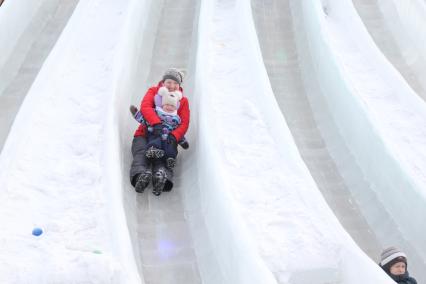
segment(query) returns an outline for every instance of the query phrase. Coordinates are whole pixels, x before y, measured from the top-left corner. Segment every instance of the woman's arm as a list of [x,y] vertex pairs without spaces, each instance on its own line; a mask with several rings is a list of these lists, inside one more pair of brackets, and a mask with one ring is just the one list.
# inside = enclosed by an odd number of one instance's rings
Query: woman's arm
[[177,139],[175,140],[180,141],[188,130],[190,119],[190,114],[189,103],[186,97],[183,97],[180,102],[180,106],[178,110],[178,114],[181,119],[181,124],[174,130],[170,133]]

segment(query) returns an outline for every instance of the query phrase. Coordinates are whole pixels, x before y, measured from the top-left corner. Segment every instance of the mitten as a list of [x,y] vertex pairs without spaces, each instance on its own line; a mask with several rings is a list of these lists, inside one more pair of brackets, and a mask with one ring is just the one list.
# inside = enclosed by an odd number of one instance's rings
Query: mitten
[[135,119],[137,121],[142,124],[146,123],[145,122],[145,121],[140,111],[138,111],[138,110],[135,106],[131,105],[130,107],[130,111]]
[[181,140],[177,143],[185,150],[189,148],[189,144],[187,140],[185,139]]

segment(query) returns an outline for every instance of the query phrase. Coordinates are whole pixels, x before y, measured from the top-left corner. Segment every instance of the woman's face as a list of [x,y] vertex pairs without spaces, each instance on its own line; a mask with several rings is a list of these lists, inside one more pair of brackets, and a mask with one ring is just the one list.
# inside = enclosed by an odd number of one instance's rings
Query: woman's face
[[171,79],[167,79],[164,81],[164,85],[168,90],[169,92],[173,92],[179,90],[179,84],[175,81]]
[[400,275],[404,274],[406,270],[406,266],[404,262],[398,262],[396,263],[390,267],[390,273],[394,275]]

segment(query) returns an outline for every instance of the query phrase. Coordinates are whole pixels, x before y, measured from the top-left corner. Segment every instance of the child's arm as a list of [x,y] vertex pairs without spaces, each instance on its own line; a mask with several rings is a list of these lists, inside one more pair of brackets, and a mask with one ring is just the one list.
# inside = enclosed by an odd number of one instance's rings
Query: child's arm
[[137,121],[142,124],[147,124],[146,121],[140,111],[133,105],[130,106],[130,111],[135,119]]
[[155,103],[154,98],[156,94],[157,93],[158,87],[151,87],[146,93],[143,98],[141,104],[140,111],[142,114],[144,118],[150,125],[154,126],[157,124],[161,124],[161,120],[158,116],[155,110]]
[[178,111],[178,114],[181,120],[181,122],[179,126],[170,133],[175,137],[177,141],[181,140],[182,138],[185,134],[189,126],[190,114],[190,113],[188,101],[185,97],[181,99],[180,103],[180,107]]

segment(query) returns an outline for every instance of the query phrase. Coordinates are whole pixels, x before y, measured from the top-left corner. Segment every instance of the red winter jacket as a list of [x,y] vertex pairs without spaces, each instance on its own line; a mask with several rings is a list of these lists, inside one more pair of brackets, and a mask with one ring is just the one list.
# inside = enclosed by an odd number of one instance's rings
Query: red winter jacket
[[[154,98],[158,91],[158,89],[164,84],[161,82],[156,86],[149,88],[142,100],[140,107],[141,112],[143,116],[150,125],[154,125],[162,122],[155,111],[155,105]],[[180,101],[180,105],[177,111],[177,113],[181,119],[181,124],[174,130],[171,133],[176,139],[178,142],[184,136],[187,131],[189,124],[190,116],[189,103],[187,98],[183,96]],[[135,137],[140,136],[146,137],[147,126],[140,124],[138,128],[134,134]],[[183,94],[183,90],[181,87],[180,90]]]

